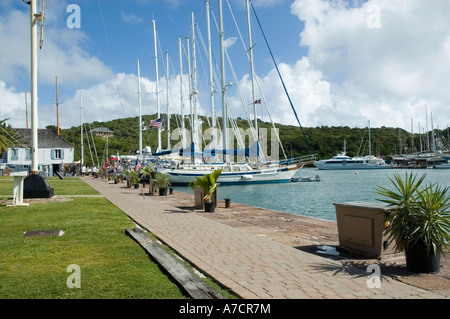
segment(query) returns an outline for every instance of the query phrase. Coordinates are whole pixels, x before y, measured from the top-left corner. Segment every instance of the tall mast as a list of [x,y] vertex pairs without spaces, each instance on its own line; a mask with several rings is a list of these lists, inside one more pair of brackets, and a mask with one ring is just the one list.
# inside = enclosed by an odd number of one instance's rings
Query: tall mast
[[432,137],[432,151],[435,152],[436,152],[436,145],[435,140],[434,131],[433,116],[431,111],[431,121],[432,133],[431,131]]
[[418,125],[419,134],[420,150],[421,154],[423,151],[422,141],[421,132],[421,127],[419,122]]
[[167,50],[166,55],[166,69],[167,67],[166,74],[166,83],[167,111],[167,150],[171,150],[171,146],[170,142],[171,138],[170,127],[170,119],[169,100],[169,54]]
[[181,121],[182,131],[181,135],[182,141],[182,147],[184,148],[186,147],[185,142],[185,126],[184,111],[183,90],[183,74],[182,53],[182,40],[180,36],[179,38],[179,48],[180,78],[180,96],[181,116]]
[[36,175],[39,173],[38,162],[38,111],[37,113],[38,105],[37,82],[38,71],[37,68],[37,24],[38,18],[36,12],[37,12],[36,5],[36,0],[31,0],[30,5],[31,36],[31,112],[32,116],[31,123],[31,132],[32,146],[31,150],[32,160],[31,173]]
[[[83,125],[82,108],[82,90],[80,87],[80,114],[81,132],[81,152],[80,165],[81,167],[84,163],[84,146],[83,129]],[[107,156],[108,158],[108,153]]]
[[426,137],[427,150],[429,153],[430,149],[430,145],[429,134],[428,121],[428,117],[427,106],[425,106],[426,114],[426,132],[427,136]]
[[58,90],[58,78],[56,75],[56,101],[57,117],[57,134],[59,137],[60,133],[59,116],[59,107]]
[[140,74],[140,70],[139,59],[137,61],[138,85],[138,95],[139,115],[139,155],[142,155],[143,146],[142,137],[142,113],[141,94]]
[[[188,70],[189,93],[190,107],[191,137],[191,143],[190,148],[191,146],[191,151],[195,153],[194,132],[195,122],[194,120],[193,101],[192,84],[191,77],[192,71],[191,71],[190,50],[190,45],[189,40],[190,40],[187,36],[186,38],[187,50]],[[191,158],[192,163],[194,163],[194,155],[192,152]],[[194,144],[194,148],[192,151],[192,144]]]
[[212,145],[214,149],[217,145],[216,137],[217,139],[216,128],[216,118],[215,114],[214,95],[214,82],[213,75],[212,52],[212,48],[210,18],[210,0],[206,0],[206,9],[207,25],[208,47],[209,70],[209,80],[211,108],[212,126]]
[[368,122],[368,127],[369,143],[369,156],[371,156],[372,155],[371,150],[371,139],[370,124],[370,119]]
[[[223,19],[222,0],[218,0],[219,14],[219,25],[220,47],[220,56],[221,74],[222,108],[222,126],[223,148],[224,152],[227,149],[228,145],[227,127],[228,127],[227,111],[226,100],[226,90],[225,77],[224,54],[225,56],[224,42]],[[227,162],[227,156],[224,156],[224,161]]]
[[[153,23],[154,41],[155,61],[156,82],[156,89],[155,89],[157,104],[157,117],[160,118],[160,114],[159,93],[159,82],[158,61],[157,42],[156,25],[156,21],[152,19]],[[158,128],[158,147],[157,152],[161,151],[161,130],[162,129]]]
[[259,147],[259,134],[258,130],[257,113],[257,106],[255,94],[254,75],[253,49],[252,37],[251,32],[251,26],[250,15],[249,0],[246,0],[247,22],[248,31],[249,53],[250,65],[251,73],[252,95],[252,101],[254,108],[254,117],[255,133],[257,145],[258,149]]
[[200,148],[199,134],[198,129],[198,115],[197,96],[198,92],[197,81],[197,75],[196,52],[196,48],[195,25],[195,20],[193,11],[191,15],[192,17],[192,40],[191,38],[192,44],[192,67],[193,91],[192,90],[193,100],[194,122],[194,138],[193,143]]

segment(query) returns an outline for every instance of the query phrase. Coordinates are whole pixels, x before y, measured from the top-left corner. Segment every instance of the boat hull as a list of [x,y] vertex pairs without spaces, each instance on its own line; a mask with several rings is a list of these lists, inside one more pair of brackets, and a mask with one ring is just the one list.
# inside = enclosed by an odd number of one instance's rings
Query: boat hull
[[[223,185],[236,185],[255,184],[278,183],[288,183],[295,174],[299,167],[295,166],[291,166],[291,167],[256,169],[244,172],[224,171],[223,170],[217,182]],[[168,174],[170,183],[174,186],[183,186],[187,185],[196,178],[211,173],[212,169],[165,169],[163,172]]]

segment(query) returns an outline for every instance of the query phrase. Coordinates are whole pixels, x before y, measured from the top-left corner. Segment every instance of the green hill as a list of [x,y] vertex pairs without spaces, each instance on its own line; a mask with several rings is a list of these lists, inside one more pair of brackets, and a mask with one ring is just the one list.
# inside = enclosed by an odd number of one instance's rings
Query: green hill
[[[348,156],[365,155],[369,153],[367,128],[333,127],[324,126],[318,127],[306,127],[304,130],[307,140],[303,134],[301,128],[296,126],[276,124],[283,147],[288,158],[297,157],[311,154],[310,147],[317,159],[330,158],[343,150],[345,139]],[[113,137],[108,139],[108,155],[123,154],[136,154],[139,144],[138,117],[101,122],[95,122],[84,125],[84,156],[87,166],[92,166],[92,157],[95,163],[97,157],[101,163],[106,157],[106,138],[93,136],[89,131],[94,128],[105,127],[115,132]],[[414,140],[414,151],[420,150],[420,143],[419,134],[412,135],[405,130],[397,128],[383,127],[379,128],[371,128],[371,154],[388,158],[394,154],[402,152],[411,152],[411,145]],[[74,146],[75,154],[75,161],[80,159],[80,141],[81,131],[79,126],[60,130],[61,136]],[[157,146],[157,129],[149,128],[143,132],[143,147],[150,146],[154,152]],[[181,126],[180,115],[171,115],[171,132]],[[259,129],[267,129],[267,138],[270,142],[272,123],[259,121]],[[236,119],[237,126],[245,130],[250,126],[246,120]],[[167,149],[167,128],[162,133],[162,148]],[[155,119],[157,115],[147,115],[143,117],[143,123],[149,123],[150,119]],[[448,136],[448,129],[441,131],[435,130],[442,136]],[[204,128],[209,127],[207,118],[200,117],[204,124]],[[186,116],[185,121],[186,128],[190,127],[189,120]],[[172,140],[172,147],[179,143],[179,140]],[[55,126],[46,127],[56,130]],[[281,148],[279,154],[283,157]],[[221,123],[220,117],[216,122]],[[90,136],[89,143],[86,136]],[[422,135],[422,144],[425,139]],[[270,153],[270,144],[268,148]]]

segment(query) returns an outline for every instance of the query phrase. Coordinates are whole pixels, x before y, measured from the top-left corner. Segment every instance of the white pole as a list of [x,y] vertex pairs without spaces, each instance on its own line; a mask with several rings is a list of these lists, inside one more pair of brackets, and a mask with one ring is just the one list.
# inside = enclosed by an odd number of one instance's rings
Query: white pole
[[368,127],[369,143],[369,156],[371,156],[372,155],[371,150],[371,139],[370,124],[370,119],[368,122]]
[[32,117],[31,126],[32,150],[31,148],[32,161],[31,174],[39,174],[38,161],[38,111],[37,113],[38,105],[37,82],[37,74],[38,76],[37,67],[37,28],[36,5],[36,0],[31,0],[30,5],[31,41],[31,111]]
[[185,126],[184,111],[183,90],[183,73],[182,52],[182,40],[180,36],[179,38],[179,48],[180,78],[180,96],[181,116],[181,124],[182,130],[181,134],[182,142],[182,147],[184,148],[186,147],[185,142]]
[[436,152],[436,145],[435,140],[434,131],[433,116],[431,111],[431,121],[432,133],[431,131],[432,137],[432,151],[435,152]]
[[[155,88],[156,93],[157,107],[157,117],[160,118],[160,114],[159,93],[159,80],[158,63],[157,42],[156,26],[156,22],[157,21],[153,20],[154,41],[155,61],[156,84],[156,90]],[[157,152],[161,152],[161,129],[158,128],[158,147]]]
[[[83,166],[84,162],[84,146],[83,129],[83,125],[82,108],[82,90],[80,87],[80,114],[81,132],[81,151],[80,166]],[[108,159],[109,161],[109,158]]]
[[210,92],[211,109],[212,125],[212,148],[216,148],[217,144],[216,124],[215,108],[214,99],[214,84],[213,73],[212,52],[212,48],[210,20],[210,0],[207,0],[206,3],[207,25],[208,47],[209,70]]
[[140,74],[139,58],[137,61],[138,85],[138,95],[139,115],[139,154],[141,157],[143,148],[142,135],[142,113],[141,94]]
[[166,55],[166,62],[167,66],[166,76],[166,80],[167,108],[167,150],[171,150],[171,146],[170,142],[171,138],[170,127],[170,118],[169,99],[169,54],[167,50]]
[[[192,86],[191,77],[192,73],[191,71],[190,50],[190,46],[189,39],[187,36],[186,40],[187,44],[187,51],[188,69],[189,89],[190,108],[191,128],[191,146],[193,142],[194,144],[194,150],[193,150],[195,153],[194,133],[195,121],[194,121],[193,100]],[[194,163],[194,153],[193,155],[192,153],[191,158],[192,163]]]
[[195,149],[201,149],[201,145],[199,140],[198,119],[198,113],[197,96],[198,92],[197,81],[197,71],[196,56],[196,52],[195,21],[194,15],[193,11],[191,15],[192,17],[192,53],[193,51],[192,59],[192,63],[193,91],[192,90],[193,98],[194,123],[194,138],[193,142],[195,143]]
[[249,53],[250,65],[251,73],[252,95],[252,101],[254,108],[254,117],[255,133],[257,145],[258,149],[259,147],[259,134],[258,130],[257,113],[257,108],[255,92],[254,77],[254,71],[253,52],[253,48],[251,30],[250,11],[249,4],[249,0],[246,0],[247,22],[248,31]]
[[[223,125],[222,123],[223,134],[222,132],[223,140],[223,146],[224,152],[228,147],[228,139],[227,132],[228,122],[227,118],[226,95],[225,73],[224,58],[225,53],[224,48],[224,40],[223,23],[222,0],[218,0],[219,12],[219,25],[220,47],[221,80],[222,102],[222,119]],[[227,162],[227,156],[224,156],[224,161]]]

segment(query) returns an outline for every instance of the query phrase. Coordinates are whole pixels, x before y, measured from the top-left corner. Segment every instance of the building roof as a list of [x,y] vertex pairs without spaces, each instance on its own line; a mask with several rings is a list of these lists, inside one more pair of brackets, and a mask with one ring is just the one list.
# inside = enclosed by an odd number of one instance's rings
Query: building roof
[[[71,144],[69,144],[66,140],[59,136],[53,131],[49,129],[38,129],[38,148],[73,148]],[[31,129],[13,129],[20,135],[21,139],[19,141],[23,143],[27,147],[31,147],[32,142],[31,137]]]

